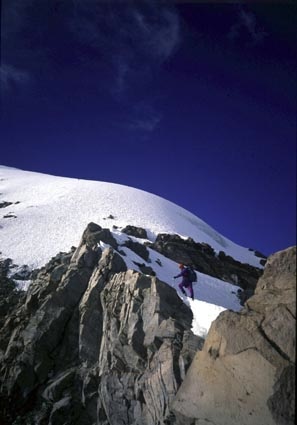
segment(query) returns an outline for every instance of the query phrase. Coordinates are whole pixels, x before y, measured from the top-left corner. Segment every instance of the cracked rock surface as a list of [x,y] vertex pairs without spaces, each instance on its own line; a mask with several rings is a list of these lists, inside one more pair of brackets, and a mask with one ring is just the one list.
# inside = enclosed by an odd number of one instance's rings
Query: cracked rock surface
[[295,336],[296,322],[296,246],[270,256],[263,275],[259,280],[254,295],[249,299],[241,312],[224,311],[212,324],[202,351],[197,353],[173,403],[173,408],[177,416],[183,419],[186,424],[241,425],[293,425],[295,421]]
[[[150,274],[147,266],[140,271],[128,270],[119,246],[109,230],[91,222],[83,234],[79,246],[68,253],[60,253],[42,268],[34,272],[28,291],[24,293],[16,291],[13,281],[7,277],[10,259],[0,263],[0,425],[7,425],[253,425],[290,425],[294,423],[295,397],[296,255],[296,248],[291,248],[270,257],[253,296],[247,300],[241,312],[224,311],[213,323],[205,341],[192,333],[192,311],[179,297],[174,289]],[[130,248],[139,251],[141,243],[133,243]],[[140,251],[146,256],[147,249]],[[130,233],[137,230],[129,228]]]
[[[175,418],[170,406],[197,350],[201,348],[204,341],[191,332],[192,312],[181,300],[174,289],[154,277],[127,269],[125,262],[117,250],[117,246],[109,232],[94,223],[90,223],[84,233],[80,244],[75,252],[57,255],[44,267],[40,269],[21,302],[16,302],[1,315],[0,345],[0,425],[98,425],[130,425],[175,424]],[[101,250],[99,241],[107,242],[111,247]],[[3,288],[5,276],[0,275]]]

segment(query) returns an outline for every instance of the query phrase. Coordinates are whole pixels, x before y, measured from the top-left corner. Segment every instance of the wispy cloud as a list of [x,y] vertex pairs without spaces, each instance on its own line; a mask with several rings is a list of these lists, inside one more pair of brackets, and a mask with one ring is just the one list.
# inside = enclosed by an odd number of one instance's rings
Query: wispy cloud
[[147,56],[157,59],[162,62],[172,55],[175,49],[178,45],[180,40],[180,32],[178,15],[172,10],[151,8],[149,15],[146,10],[136,10],[132,11],[131,15],[133,19],[133,29],[135,38],[140,42],[141,47],[145,47]]
[[47,46],[44,45],[44,41],[48,35],[48,30],[49,26],[47,21],[49,16],[48,8],[39,6],[38,0],[11,0],[6,2],[2,2],[1,41],[1,57],[0,76],[2,89],[7,90],[16,89],[33,82],[41,69],[45,69],[50,61],[47,57]]
[[[91,0],[76,0],[76,11],[69,25],[79,41],[91,47],[95,55],[102,58],[106,73],[106,87],[117,102],[123,102],[127,108],[129,96],[133,98],[129,106],[130,114],[126,127],[135,130],[141,130],[145,132],[151,132],[157,127],[161,120],[161,114],[152,106],[152,102],[148,100],[144,101],[141,94],[143,90],[161,68],[164,62],[174,54],[180,43],[181,39],[179,16],[173,7],[168,4],[151,1],[131,2],[118,3],[118,7],[111,7],[107,2],[98,7],[89,8],[95,3]],[[92,8],[93,13],[89,13]]]
[[26,71],[22,70],[10,65],[1,65],[0,70],[0,79],[1,89],[5,91],[9,91],[13,90],[16,86],[27,84],[31,79],[30,74]]
[[132,130],[140,130],[149,133],[153,132],[156,129],[160,122],[162,117],[160,113],[156,111],[154,107],[145,102],[141,102],[134,107],[131,115],[128,122],[127,127]]
[[114,78],[114,93],[119,93],[130,87],[132,77],[133,81],[139,74],[142,78],[144,73],[148,76],[151,69],[159,66],[173,54],[180,41],[180,27],[178,15],[174,9],[166,5],[149,1],[114,3],[99,3],[93,0],[76,0],[71,19],[67,20],[69,27],[79,41],[92,47],[111,67]]
[[247,11],[242,8],[240,8],[238,15],[238,21],[232,26],[228,35],[230,39],[235,39],[239,37],[244,33],[248,35],[250,39],[249,43],[256,44],[261,43],[268,34],[261,28],[259,26],[257,22],[255,14],[251,12]]
[[106,17],[105,26],[107,33],[98,35],[99,45],[103,40],[105,50],[108,54],[107,61],[110,61],[114,78],[113,83],[112,92],[120,96],[133,87],[140,81],[144,85],[149,81],[156,67],[160,67],[174,52],[178,46],[180,41],[180,32],[178,15],[173,10],[148,3],[145,8],[145,2],[139,2],[140,6],[126,4],[124,9],[117,10],[113,10],[110,18]]
[[168,2],[159,2],[152,0],[114,2],[93,0],[75,0],[50,3],[39,8],[39,0],[11,0],[5,9],[4,18],[6,54],[5,62],[12,65],[1,68],[1,83],[7,87],[27,82],[29,77],[38,79],[42,75],[51,79],[51,85],[57,79],[78,72],[97,89],[106,91],[114,101],[122,104],[131,111],[131,127],[150,132],[160,123],[159,115],[152,106],[152,102],[147,99],[147,110],[136,118],[132,105],[141,103],[145,97],[145,89],[168,59],[174,54],[180,43],[181,36],[179,16],[173,5]]
[[68,27],[79,42],[88,49],[93,58],[94,69],[95,75],[99,65],[100,71],[100,85],[104,80],[104,86],[111,96],[125,108],[126,116],[124,127],[150,133],[157,127],[161,120],[161,114],[153,107],[153,103],[144,93],[148,83],[152,83],[165,61],[173,55],[180,44],[181,36],[179,16],[175,9],[169,3],[146,0],[131,2],[120,2],[116,3],[100,2],[93,0],[76,0],[71,19],[68,19]]

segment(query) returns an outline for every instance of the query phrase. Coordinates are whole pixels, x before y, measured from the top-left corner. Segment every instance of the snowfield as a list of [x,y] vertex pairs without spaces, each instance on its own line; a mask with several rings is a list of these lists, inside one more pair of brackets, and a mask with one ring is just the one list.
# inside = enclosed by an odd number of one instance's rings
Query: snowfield
[[[117,184],[60,177],[0,166],[0,203],[11,202],[9,206],[0,209],[1,258],[10,258],[19,266],[26,264],[31,268],[41,267],[60,251],[68,252],[72,246],[78,246],[82,234],[88,223],[94,222],[105,228],[109,228],[120,243],[129,237],[121,232],[121,228],[130,225],[146,228],[149,240],[153,242],[158,233],[177,234],[184,238],[192,237],[196,242],[205,242],[212,246],[216,252],[223,251],[238,261],[260,267],[260,259],[251,251],[234,243],[220,234],[199,218],[181,207],[156,195],[130,187]],[[241,308],[236,294],[238,287],[198,272],[198,283],[194,285],[195,301],[184,298],[194,313],[193,330],[198,335],[206,335],[211,323],[222,310],[229,309],[236,311]],[[177,274],[177,264],[150,249],[150,255],[157,277],[163,281],[176,288],[179,281],[173,281],[172,277]],[[123,257],[130,268],[138,269],[132,261],[144,262],[136,254],[127,249],[127,257]],[[158,258],[163,266],[158,266],[155,262]]]

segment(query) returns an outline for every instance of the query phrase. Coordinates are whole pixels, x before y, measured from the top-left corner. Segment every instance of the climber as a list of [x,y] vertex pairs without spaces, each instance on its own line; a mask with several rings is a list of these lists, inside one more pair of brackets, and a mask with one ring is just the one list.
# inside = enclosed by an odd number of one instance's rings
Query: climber
[[181,271],[178,275],[174,276],[174,280],[175,279],[179,277],[182,277],[182,280],[178,285],[181,291],[185,296],[186,294],[184,288],[186,288],[189,290],[192,300],[194,300],[194,295],[193,286],[192,282],[189,277],[189,269],[182,264],[178,264],[180,265],[178,266]]

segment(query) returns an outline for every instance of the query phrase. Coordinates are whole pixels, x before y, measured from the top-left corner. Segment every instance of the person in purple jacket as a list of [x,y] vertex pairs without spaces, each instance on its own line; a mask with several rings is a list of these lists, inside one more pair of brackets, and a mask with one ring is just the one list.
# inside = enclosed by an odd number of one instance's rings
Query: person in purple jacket
[[186,290],[185,292],[184,288],[187,288],[189,292],[192,299],[193,300],[194,300],[194,296],[193,285],[189,278],[189,274],[188,270],[183,264],[179,264],[180,272],[178,275],[174,276],[174,280],[175,279],[179,277],[182,277],[182,280],[178,285],[181,291],[185,296],[186,294]]

